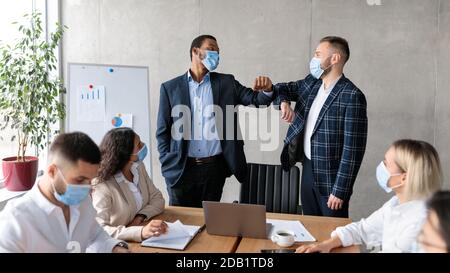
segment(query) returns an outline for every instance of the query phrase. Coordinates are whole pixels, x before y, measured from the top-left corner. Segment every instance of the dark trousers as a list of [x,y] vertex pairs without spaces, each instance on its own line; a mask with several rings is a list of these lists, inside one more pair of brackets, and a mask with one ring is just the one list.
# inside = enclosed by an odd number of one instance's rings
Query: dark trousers
[[328,208],[327,203],[329,196],[327,195],[322,195],[319,190],[314,181],[314,178],[311,161],[305,155],[303,161],[303,166],[301,186],[301,200],[303,212],[304,215],[326,216],[331,217],[335,217],[348,218],[348,202],[344,201],[342,209],[336,210],[332,210]]
[[184,171],[180,180],[174,187],[168,188],[169,198],[169,204],[172,206],[195,207],[200,208],[202,207],[202,201],[220,201],[221,198],[226,177],[226,171],[225,173],[226,163],[222,156],[220,159],[213,162],[206,163],[199,165],[191,163],[187,163]]

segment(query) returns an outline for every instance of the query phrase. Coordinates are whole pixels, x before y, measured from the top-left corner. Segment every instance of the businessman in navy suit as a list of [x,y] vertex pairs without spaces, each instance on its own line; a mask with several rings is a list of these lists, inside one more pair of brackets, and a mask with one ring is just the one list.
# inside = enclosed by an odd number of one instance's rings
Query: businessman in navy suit
[[[220,201],[226,177],[234,175],[240,183],[245,183],[247,178],[247,165],[244,150],[244,141],[239,138],[237,112],[227,115],[227,111],[238,105],[268,106],[276,96],[273,91],[263,92],[255,92],[251,89],[243,86],[231,75],[212,72],[219,65],[219,47],[215,37],[208,35],[203,35],[194,39],[190,47],[191,65],[189,70],[181,75],[162,84],[160,91],[160,101],[156,133],[162,173],[165,178],[169,195],[170,205],[194,207],[201,207],[204,200],[215,201]],[[219,108],[218,112],[212,111],[212,107]],[[261,81],[261,85],[268,84]]]
[[[365,96],[343,73],[344,67],[350,56],[350,51],[347,41],[341,37],[329,36],[321,40],[310,63],[310,74],[303,80],[273,85],[268,78],[259,85],[254,87],[255,90],[272,90],[279,95],[275,103],[281,106],[282,118],[290,123],[281,157],[282,167],[287,170],[298,162],[302,162],[303,166],[301,188],[301,197],[303,214],[336,217],[348,217],[348,204],[353,191],[353,186],[365,153],[368,123],[367,118],[367,106]],[[295,111],[290,108],[290,101],[296,102]]]

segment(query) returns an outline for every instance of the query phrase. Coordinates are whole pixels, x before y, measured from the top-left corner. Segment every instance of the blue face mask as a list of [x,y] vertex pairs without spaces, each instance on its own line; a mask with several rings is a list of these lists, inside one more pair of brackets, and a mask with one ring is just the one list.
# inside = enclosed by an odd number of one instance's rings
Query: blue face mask
[[208,71],[214,71],[217,67],[219,63],[219,53],[216,51],[212,51],[206,50],[206,55],[204,59],[202,61],[203,65],[207,68]]
[[321,59],[314,56],[310,62],[310,72],[313,77],[317,79],[320,79],[326,69],[330,68],[333,65],[331,65],[324,70],[321,67]]
[[391,177],[401,175],[401,173],[399,174],[395,174],[391,175],[387,169],[383,161],[378,166],[376,171],[376,175],[377,181],[380,187],[388,193],[389,193],[394,189],[402,186],[404,184],[400,184],[398,185],[393,187],[389,187],[388,183]]
[[63,179],[63,180],[66,185],[66,190],[63,194],[59,194],[56,190],[56,189],[53,183],[52,184],[53,189],[55,198],[60,202],[61,202],[68,206],[72,206],[79,205],[89,194],[91,189],[91,185],[85,185],[87,184],[79,185],[69,184],[60,170],[58,168],[58,171]]
[[136,161],[140,161],[142,162],[144,160],[147,155],[148,151],[146,144],[143,145],[143,146],[137,154],[133,154],[131,155],[136,155],[138,156],[138,160]]

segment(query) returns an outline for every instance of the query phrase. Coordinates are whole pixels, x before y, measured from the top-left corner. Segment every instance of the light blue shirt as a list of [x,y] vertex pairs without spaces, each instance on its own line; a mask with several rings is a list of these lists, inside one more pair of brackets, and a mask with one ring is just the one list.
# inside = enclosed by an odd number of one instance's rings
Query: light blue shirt
[[213,96],[209,73],[208,72],[200,83],[196,82],[192,77],[189,70],[188,75],[189,91],[191,107],[191,120],[192,124],[191,133],[191,139],[189,142],[188,156],[200,158],[214,156],[222,153],[222,149],[216,127],[216,121],[213,112]]

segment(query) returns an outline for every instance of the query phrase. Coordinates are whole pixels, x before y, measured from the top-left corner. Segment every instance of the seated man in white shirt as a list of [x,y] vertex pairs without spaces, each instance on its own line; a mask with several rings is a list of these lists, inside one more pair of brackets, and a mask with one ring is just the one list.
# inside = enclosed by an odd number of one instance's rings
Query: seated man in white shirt
[[0,252],[87,252],[128,252],[126,243],[112,238],[100,227],[95,218],[96,214],[90,197],[91,181],[96,176],[101,158],[99,148],[86,134],[77,132],[58,135],[50,147],[49,156],[49,163],[44,175],[34,186],[31,190],[22,197],[9,202],[0,214]]
[[426,211],[425,200],[441,188],[443,178],[439,156],[433,146],[423,141],[409,140],[400,140],[395,142],[386,153],[384,159],[377,168],[376,175],[379,186],[388,193],[392,191],[396,194],[379,209],[373,213],[369,217],[358,222],[352,223],[343,227],[339,227],[331,233],[331,238],[323,242],[300,246],[296,251],[301,253],[316,252],[329,252],[336,247],[365,244],[369,247],[381,247],[381,252],[409,252],[413,250],[416,239],[426,218]]

